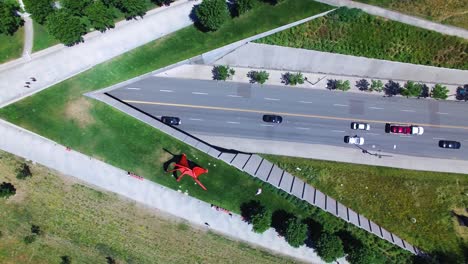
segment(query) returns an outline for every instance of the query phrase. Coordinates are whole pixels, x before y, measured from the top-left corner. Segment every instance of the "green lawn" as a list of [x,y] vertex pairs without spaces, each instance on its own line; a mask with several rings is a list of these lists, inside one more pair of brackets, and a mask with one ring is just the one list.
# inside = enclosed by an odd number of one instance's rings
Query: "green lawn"
[[60,43],[60,42],[48,33],[44,25],[39,24],[33,20],[34,37],[33,42],[33,52],[36,52],[42,50]]
[[390,0],[356,0],[356,1],[387,8],[411,15],[419,16],[426,19],[445,24],[447,24],[463,28],[468,29],[468,5],[466,0],[422,0],[412,1]]
[[[105,257],[112,257],[119,263],[183,263],[229,263],[234,259],[239,263],[294,263],[285,257],[275,256],[258,249],[253,249],[246,244],[232,241],[213,233],[196,229],[184,222],[156,213],[150,209],[141,207],[130,201],[120,198],[116,194],[94,190],[69,177],[58,176],[55,172],[38,165],[31,165],[32,178],[25,180],[17,180],[15,170],[25,161],[4,152],[0,152],[0,182],[12,182],[17,190],[17,194],[7,200],[0,198],[0,263],[60,263],[60,256],[69,256],[73,263],[107,263]],[[36,241],[30,244],[23,242],[24,237],[31,234],[30,229],[32,224],[38,225],[44,234],[37,237]]]
[[[0,117],[35,132],[128,171],[132,171],[154,181],[174,189],[187,190],[190,195],[205,201],[216,204],[235,212],[239,212],[240,204],[252,199],[257,189],[261,184],[250,176],[208,156],[104,104],[86,98],[81,94],[117,83],[153,70],[191,57],[246,37],[328,10],[329,6],[310,1],[287,0],[274,7],[263,3],[256,9],[241,17],[228,22],[219,31],[212,33],[203,33],[191,26],[127,53],[111,61],[99,65],[85,72],[14,104],[0,110]],[[173,177],[163,171],[163,164],[172,157],[166,150],[175,154],[186,153],[190,159],[209,169],[209,173],[200,178],[209,191],[203,191],[188,177],[177,184]],[[322,215],[310,206],[306,206],[273,187],[265,187],[259,199],[272,210],[282,209],[303,217]],[[384,241],[351,226],[346,228],[346,232],[350,232],[373,248],[392,263],[401,263],[401,259],[408,260],[409,254]]]
[[[444,263],[460,263],[467,260],[463,255],[468,247],[468,234],[457,232],[457,225],[451,214],[451,210],[468,208],[468,175],[416,171],[352,164],[296,158],[266,155],[266,158],[294,175],[300,177],[323,192],[369,218],[413,244],[419,246],[423,251],[444,256],[446,258]],[[411,218],[415,218],[417,223],[412,223]]]
[[10,36],[8,35],[0,34],[0,63],[2,63],[19,58],[21,57],[23,49],[24,32],[24,28],[22,27],[17,30],[14,35]]
[[468,69],[468,40],[440,34],[436,32],[423,29],[369,15],[356,9],[341,8],[326,16],[258,40],[257,42],[262,43],[322,51],[380,59],[450,68]]

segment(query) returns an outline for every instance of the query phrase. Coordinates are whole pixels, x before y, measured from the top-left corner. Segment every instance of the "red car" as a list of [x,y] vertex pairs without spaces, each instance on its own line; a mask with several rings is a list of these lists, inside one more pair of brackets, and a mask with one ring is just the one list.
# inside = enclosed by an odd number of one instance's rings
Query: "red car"
[[386,131],[387,133],[404,134],[412,134],[421,135],[425,132],[424,131],[423,127],[415,126],[410,126],[396,125],[386,124]]

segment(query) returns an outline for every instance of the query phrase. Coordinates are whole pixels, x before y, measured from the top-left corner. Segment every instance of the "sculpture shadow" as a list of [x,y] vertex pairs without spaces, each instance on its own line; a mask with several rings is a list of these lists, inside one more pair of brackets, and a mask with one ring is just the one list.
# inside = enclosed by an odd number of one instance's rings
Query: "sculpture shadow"
[[[167,171],[174,169],[174,166],[171,167],[171,164],[179,162],[182,156],[181,154],[174,154],[165,148],[163,148],[164,151],[168,153],[172,156],[170,159],[163,163],[163,168],[165,172],[169,172]],[[196,163],[187,158],[188,163],[190,168],[192,168],[196,166],[201,167]],[[173,171],[175,172],[172,172],[172,176],[176,179],[178,179],[177,171]]]

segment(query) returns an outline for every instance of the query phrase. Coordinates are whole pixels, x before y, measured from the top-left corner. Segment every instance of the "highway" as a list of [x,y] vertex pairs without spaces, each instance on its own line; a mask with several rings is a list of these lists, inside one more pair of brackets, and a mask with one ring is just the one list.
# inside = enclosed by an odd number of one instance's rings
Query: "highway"
[[[344,135],[359,135],[365,137],[365,144],[361,147],[372,153],[385,152],[418,156],[458,159],[468,159],[468,117],[465,113],[467,105],[459,102],[398,98],[386,98],[382,96],[311,89],[275,86],[262,86],[246,84],[196,80],[150,77],[112,91],[111,95],[150,114],[158,117],[164,115],[181,117],[182,123],[179,128],[188,132],[200,134],[311,143],[358,148],[343,142]],[[384,128],[386,122],[421,125],[426,130],[422,136],[386,134]],[[462,142],[462,148],[458,150],[440,149],[437,144],[440,139],[456,140]],[[268,124],[261,120],[264,113],[275,113],[283,116],[283,124]],[[358,131],[349,129],[352,121],[368,122],[371,126],[371,131]]]

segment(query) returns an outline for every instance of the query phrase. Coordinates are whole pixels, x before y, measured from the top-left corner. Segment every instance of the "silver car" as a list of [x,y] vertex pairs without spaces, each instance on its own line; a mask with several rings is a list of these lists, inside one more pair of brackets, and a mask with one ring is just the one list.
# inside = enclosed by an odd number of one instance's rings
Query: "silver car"
[[361,145],[365,144],[364,143],[364,138],[356,135],[354,136],[345,136],[344,138],[344,142],[348,144]]

